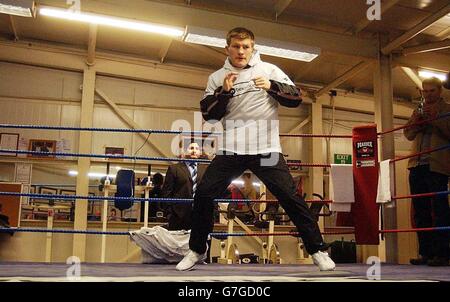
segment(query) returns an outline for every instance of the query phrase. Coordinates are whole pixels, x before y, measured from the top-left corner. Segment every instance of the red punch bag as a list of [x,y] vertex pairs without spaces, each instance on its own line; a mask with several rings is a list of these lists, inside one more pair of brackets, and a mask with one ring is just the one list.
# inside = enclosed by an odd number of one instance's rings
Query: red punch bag
[[378,160],[377,137],[377,129],[375,124],[363,126],[355,127],[352,132],[353,140],[353,161],[354,191],[355,202],[352,206],[353,221],[355,229],[355,239],[357,244],[379,245],[379,211],[376,202],[378,181],[379,165]]

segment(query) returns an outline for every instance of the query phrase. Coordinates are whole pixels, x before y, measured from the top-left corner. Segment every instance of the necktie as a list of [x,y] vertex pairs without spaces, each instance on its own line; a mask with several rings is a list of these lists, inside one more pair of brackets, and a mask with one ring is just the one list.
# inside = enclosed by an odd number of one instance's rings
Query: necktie
[[193,184],[192,190],[193,194],[193,197],[195,197],[195,195],[197,184],[197,166],[195,162],[192,162],[189,164],[192,169],[191,170],[191,176]]

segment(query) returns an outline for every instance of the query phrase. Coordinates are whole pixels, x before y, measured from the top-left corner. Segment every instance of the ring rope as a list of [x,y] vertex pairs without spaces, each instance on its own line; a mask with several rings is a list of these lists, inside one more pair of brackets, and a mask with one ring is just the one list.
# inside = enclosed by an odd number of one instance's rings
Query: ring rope
[[[129,235],[129,232],[98,231],[90,230],[78,230],[56,229],[34,228],[18,228],[14,227],[10,228],[0,227],[0,233],[28,232],[41,233],[56,233],[79,234],[104,235]],[[236,237],[267,236],[300,236],[299,232],[285,232],[263,233],[235,233],[217,232],[213,232],[208,235],[215,237],[227,237],[231,236]],[[379,233],[392,233],[415,232],[445,231],[450,231],[450,225],[445,227],[416,228],[408,229],[401,229],[379,230]],[[354,232],[346,231],[341,232],[322,232],[322,234],[327,235],[350,234],[354,234]]]
[[[153,202],[192,203],[194,199],[190,198],[152,198],[130,197],[101,196],[70,195],[45,194],[31,193],[5,192],[0,192],[0,196],[12,196],[27,197],[37,199],[57,199],[70,200],[79,199],[97,201],[102,201],[107,200],[111,201],[120,200],[128,201],[128,200],[132,199],[136,202],[144,202],[146,201]],[[255,203],[278,203],[278,200],[274,199],[267,200],[251,199],[222,199],[214,199],[215,202],[230,203],[246,203],[250,202]],[[326,200],[314,199],[312,200],[305,200],[305,202],[310,203],[332,203],[332,200]]]
[[105,154],[96,154],[78,153],[56,152],[48,152],[34,151],[18,150],[4,149],[0,149],[0,153],[11,153],[24,154],[37,155],[52,156],[73,157],[77,157],[100,158],[125,159],[139,160],[162,161],[168,161],[191,162],[199,162],[210,163],[212,160],[202,159],[198,159],[176,158],[154,157],[136,156],[117,155]]
[[[22,150],[0,149],[0,153],[24,154],[39,155],[50,156],[77,157],[100,158],[127,159],[138,160],[161,161],[167,161],[190,162],[197,162],[210,163],[212,160],[204,159],[171,158],[157,157],[134,156],[102,154],[71,153],[63,152],[52,152],[30,151]],[[391,163],[394,162],[410,158],[424,154],[435,152],[446,149],[450,148],[450,144],[433,149],[431,149],[420,152],[405,156],[396,158],[390,160]],[[331,167],[331,164],[300,163],[286,163],[287,166],[294,166],[313,167],[311,168],[319,167],[326,168]]]
[[[216,135],[218,136],[223,134],[220,132],[190,131],[172,130],[137,129],[113,128],[84,127],[74,127],[60,126],[38,125],[31,125],[9,124],[0,124],[0,128],[15,129],[24,129],[47,130],[53,130],[76,131],[108,132],[136,133],[161,134],[169,134],[200,135]],[[342,138],[351,138],[351,135],[326,135],[304,134],[290,134],[288,133],[284,134],[282,133],[278,136],[283,137],[319,137]]]
[[378,232],[383,233],[395,233],[414,232],[419,232],[438,231],[450,231],[450,226],[445,226],[447,227],[438,227],[420,228],[402,229],[381,230]]
[[52,130],[79,131],[105,132],[116,132],[137,133],[160,134],[180,134],[203,135],[220,135],[220,132],[189,131],[173,130],[164,130],[142,129],[137,129],[115,128],[107,128],[85,127],[73,127],[59,126],[37,125],[30,125],[8,124],[0,124],[0,128],[19,129],[29,129]]
[[[208,159],[198,159],[176,158],[154,157],[134,156],[103,154],[72,153],[62,152],[48,152],[36,151],[18,150],[4,149],[0,149],[0,153],[23,154],[38,155],[51,156],[74,157],[100,158],[125,159],[140,160],[159,161],[163,161],[170,162],[168,161],[188,162],[192,162],[209,163],[212,161]],[[330,165],[323,164],[303,163],[287,163],[288,166],[294,166],[317,167],[330,167]]]
[[450,194],[450,191],[440,191],[438,192],[434,192],[417,194],[413,194],[401,196],[397,196],[391,197],[392,200],[396,200],[413,198],[432,197],[443,195],[447,195]]
[[[274,232],[270,233],[268,232],[250,233],[241,233],[243,232],[237,233],[215,232],[209,234],[210,236],[217,237],[226,237],[230,236],[237,237],[245,237],[266,236],[300,236],[300,232]],[[354,234],[354,231],[329,231],[325,232],[321,232],[322,235],[337,235]]]
[[414,123],[413,124],[405,125],[393,128],[392,129],[377,133],[379,135],[383,135],[400,130],[407,128],[408,128],[421,125],[433,121],[440,119],[445,118],[450,116],[450,113],[446,113],[440,115],[435,118],[425,120]]
[[[74,153],[60,152],[52,152],[30,151],[22,150],[0,149],[0,153],[23,154],[39,155],[50,156],[77,157],[100,158],[128,159],[137,160],[162,161],[194,162],[209,163],[212,161],[208,159],[198,159],[176,158],[155,157],[135,156],[118,155],[98,154]],[[390,160],[391,163],[402,160],[418,156],[429,153],[435,152],[446,149],[450,148],[450,144],[433,149],[429,149],[424,151],[393,159]],[[331,167],[331,164],[302,163],[301,163],[286,163],[287,166],[299,166],[316,168],[317,167],[327,168]]]
[[[0,124],[0,128],[13,129],[33,129],[48,130],[81,131],[104,132],[140,133],[157,134],[173,134],[180,135],[178,134],[200,136],[213,135],[219,136],[223,134],[220,132],[192,131],[170,130],[138,129],[114,128],[86,127],[77,127],[59,126],[15,124]],[[352,135],[311,134],[301,134],[281,133],[279,137],[294,137],[317,138],[352,138]],[[377,135],[383,135],[407,128],[424,124],[436,120],[448,117],[450,113],[445,113],[434,118],[425,120],[412,124],[396,127],[389,130],[377,133]]]
[[283,137],[296,137],[315,138],[352,138],[352,135],[336,135],[318,134],[293,134],[285,133],[287,134],[282,133],[278,136]]
[[[300,236],[300,232],[285,232],[263,233],[234,233],[218,232],[210,233],[211,236],[221,237],[234,236],[238,237],[255,236]],[[412,232],[416,232],[439,231],[450,231],[450,225],[445,227],[437,227],[423,228],[401,229],[379,230],[379,233],[391,233]],[[343,231],[341,232],[321,232],[321,234],[327,235],[350,234],[354,234],[354,231]]]
[[77,230],[55,229],[33,228],[13,228],[15,227],[10,228],[0,227],[0,233],[26,232],[39,233],[59,233],[76,234],[80,234],[103,235],[129,235],[129,233],[127,232],[101,231],[87,230]]
[[432,149],[427,149],[427,150],[415,153],[405,156],[395,158],[390,160],[390,164],[391,163],[402,160],[407,159],[425,154],[427,154],[439,151],[450,148],[450,144],[448,144]]

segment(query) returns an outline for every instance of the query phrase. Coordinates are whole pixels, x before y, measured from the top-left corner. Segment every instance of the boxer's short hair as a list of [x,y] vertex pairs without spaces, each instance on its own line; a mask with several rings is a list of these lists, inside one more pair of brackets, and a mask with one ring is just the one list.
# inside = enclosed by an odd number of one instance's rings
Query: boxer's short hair
[[250,39],[253,41],[255,40],[253,32],[245,28],[241,27],[237,27],[232,29],[227,33],[227,35],[226,39],[228,47],[230,45],[231,41],[232,38],[245,39]]

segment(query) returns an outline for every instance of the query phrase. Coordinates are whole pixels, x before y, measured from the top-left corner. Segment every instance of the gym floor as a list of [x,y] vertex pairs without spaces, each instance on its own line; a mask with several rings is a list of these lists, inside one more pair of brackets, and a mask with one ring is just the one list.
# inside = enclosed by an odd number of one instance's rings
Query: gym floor
[[[374,281],[367,278],[367,271],[372,267],[362,264],[337,264],[336,270],[331,272],[320,272],[315,265],[270,265],[255,264],[227,265],[217,264],[197,265],[194,270],[186,272],[179,272],[175,270],[175,265],[134,264],[114,263],[81,263],[80,268],[80,281],[107,282],[132,282],[143,281],[154,282],[207,281],[212,282],[217,281],[224,282],[246,281],[269,282],[294,282],[309,281],[319,282],[324,281],[353,282]],[[68,280],[66,277],[69,265],[62,263],[5,262],[0,264],[0,281],[59,282]],[[382,281],[443,281],[450,282],[450,267],[438,267],[382,264],[379,271]]]

